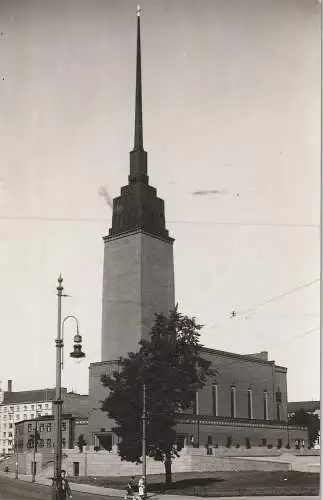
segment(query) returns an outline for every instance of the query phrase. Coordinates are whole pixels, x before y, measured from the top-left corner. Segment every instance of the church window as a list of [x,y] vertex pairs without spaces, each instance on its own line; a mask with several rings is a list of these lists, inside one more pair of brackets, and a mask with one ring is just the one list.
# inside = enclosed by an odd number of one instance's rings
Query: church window
[[231,386],[230,393],[230,416],[233,418],[237,417],[236,416],[236,388],[235,386]]
[[264,420],[268,420],[268,395],[267,391],[264,391],[264,397],[263,401],[264,405]]
[[248,392],[248,417],[249,419],[253,419],[253,404],[252,395],[252,391],[249,387]]
[[218,416],[218,384],[212,384],[212,412],[213,416]]

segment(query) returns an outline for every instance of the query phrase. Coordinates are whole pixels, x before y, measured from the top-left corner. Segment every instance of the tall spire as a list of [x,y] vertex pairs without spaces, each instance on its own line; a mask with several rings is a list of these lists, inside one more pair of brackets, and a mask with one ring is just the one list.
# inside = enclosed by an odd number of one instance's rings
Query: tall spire
[[140,24],[140,19],[141,9],[139,5],[137,7],[137,49],[136,72],[136,90],[135,113],[135,125],[134,146],[134,150],[143,150],[143,136],[142,113],[142,88],[141,65],[141,47]]
[[141,60],[141,46],[140,23],[141,8],[138,4],[137,9],[137,44],[136,67],[136,86],[135,109],[135,120],[134,143],[134,147],[130,154],[130,169],[129,182],[132,183],[141,182],[148,183],[147,168],[147,154],[143,148],[143,134],[142,111],[142,83]]
[[149,185],[149,179],[147,173],[147,154],[143,148],[142,104],[141,58],[140,16],[141,10],[139,6],[137,8],[137,44],[136,67],[136,83],[135,116],[134,147],[130,154],[130,173],[128,177],[128,184],[122,187],[120,195],[113,200],[113,205],[112,226],[109,231],[108,239],[117,236],[131,232],[140,230],[169,242],[173,241],[166,228],[165,219],[164,201],[157,196],[157,192],[155,188]]

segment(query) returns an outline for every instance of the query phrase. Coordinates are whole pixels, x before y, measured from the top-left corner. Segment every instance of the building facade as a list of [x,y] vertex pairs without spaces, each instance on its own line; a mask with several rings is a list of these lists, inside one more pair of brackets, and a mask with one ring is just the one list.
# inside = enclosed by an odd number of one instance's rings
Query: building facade
[[[34,448],[34,437],[37,431],[38,436],[37,441],[37,451],[42,452],[45,450],[49,451],[49,455],[53,453],[55,438],[55,428],[54,415],[49,416],[41,416],[36,419],[25,420],[15,423],[15,429],[18,449],[18,453],[22,453],[30,451]],[[77,446],[77,442],[80,435],[84,436],[84,441],[88,442],[88,436],[87,432],[88,428],[88,419],[85,417],[76,417],[70,414],[62,414],[62,449],[71,449]]]
[[[32,420],[41,417],[49,417],[54,413],[55,389],[42,389],[26,391],[18,391],[14,392],[12,389],[12,381],[8,380],[8,391],[0,391],[0,454],[6,455],[14,453],[15,437],[15,424],[19,422]],[[73,393],[68,393],[66,388],[62,388],[63,408],[64,412],[72,413],[74,416],[87,417],[88,411],[88,396]]]
[[[92,446],[109,449],[118,442],[112,432],[113,424],[101,410],[101,403],[108,395],[107,389],[101,385],[101,375],[114,371],[119,357],[125,357],[131,351],[136,352],[140,339],[147,339],[156,313],[168,314],[175,302],[174,289],[173,240],[169,235],[165,223],[164,201],[157,197],[156,190],[149,183],[146,154],[143,145],[140,20],[139,14],[137,20],[137,45],[134,149],[130,152],[130,169],[127,185],[121,188],[121,195],[113,200],[112,226],[104,241],[104,257],[102,311],[102,353],[100,362],[91,364],[89,368],[89,436]],[[194,442],[198,445],[205,440],[220,444],[236,441],[240,444],[248,443],[255,445],[267,443],[274,446],[290,445],[295,433],[303,436],[307,432],[298,428],[292,429],[287,426],[287,369],[268,360],[268,354],[264,352],[252,355],[242,355],[206,348],[202,348],[202,355],[210,361],[217,373],[215,377],[210,378],[204,388],[197,393],[194,407],[187,414],[179,416],[177,428],[179,439],[184,442]]]

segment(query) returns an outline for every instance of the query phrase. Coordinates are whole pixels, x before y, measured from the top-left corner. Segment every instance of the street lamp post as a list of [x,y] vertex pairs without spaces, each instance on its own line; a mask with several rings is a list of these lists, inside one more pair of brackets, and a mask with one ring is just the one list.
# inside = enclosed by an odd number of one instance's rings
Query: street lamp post
[[34,432],[34,441],[32,466],[32,482],[35,482],[36,470],[36,459],[38,436],[38,428],[37,424],[38,420],[37,421],[38,416],[36,411],[35,425]]
[[143,384],[143,401],[142,422],[142,474],[144,478],[145,485],[145,489],[147,488],[146,481],[146,419],[147,421],[146,414],[146,386],[147,385]]
[[15,475],[15,479],[18,479],[18,475],[19,461],[19,457],[18,442],[17,433],[15,436],[15,450],[16,454]]
[[64,296],[63,291],[64,289],[62,285],[63,279],[61,274],[58,279],[57,294],[58,299],[57,330],[57,337],[55,341],[56,347],[56,387],[55,410],[55,440],[54,471],[54,476],[52,482],[52,500],[63,500],[65,493],[62,489],[61,473],[62,459],[62,405],[63,403],[61,395],[61,375],[63,363],[62,360],[62,354],[64,343],[64,324],[67,319],[72,318],[76,321],[77,328],[77,332],[74,338],[74,348],[69,356],[75,359],[79,359],[85,357],[85,354],[82,350],[82,338],[79,334],[79,327],[77,318],[71,315],[64,318],[62,323],[62,315],[61,300]]

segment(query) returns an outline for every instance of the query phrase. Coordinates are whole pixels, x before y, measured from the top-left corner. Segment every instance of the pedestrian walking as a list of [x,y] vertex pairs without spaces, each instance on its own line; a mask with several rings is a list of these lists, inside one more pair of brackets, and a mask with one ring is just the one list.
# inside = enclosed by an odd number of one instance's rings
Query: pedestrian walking
[[145,498],[145,491],[146,487],[145,482],[145,478],[146,477],[142,476],[138,483],[138,490],[139,498],[142,500]]
[[65,470],[61,470],[61,488],[63,493],[62,498],[64,498],[64,499],[68,498],[72,499],[72,495],[68,480],[67,479]]
[[136,485],[135,478],[136,477],[132,476],[127,485],[126,490],[125,500],[129,499],[130,498],[134,499],[136,497],[135,492],[137,488]]

